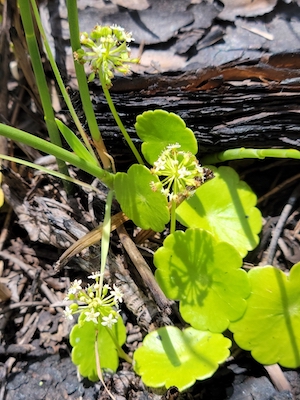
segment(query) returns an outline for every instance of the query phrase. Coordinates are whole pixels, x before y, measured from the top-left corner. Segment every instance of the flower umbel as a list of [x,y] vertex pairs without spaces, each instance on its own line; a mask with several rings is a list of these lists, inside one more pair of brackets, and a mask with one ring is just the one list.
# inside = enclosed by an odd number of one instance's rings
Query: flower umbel
[[86,51],[82,48],[76,51],[74,54],[75,59],[82,64],[89,62],[92,70],[93,71],[88,80],[93,80],[96,74],[102,74],[105,83],[108,89],[112,86],[111,80],[114,76],[114,69],[124,74],[128,73],[130,70],[128,63],[138,63],[139,59],[130,59],[130,49],[127,44],[134,40],[131,33],[126,32],[123,28],[115,25],[107,26],[96,25],[89,36],[87,32],[82,32],[80,39],[82,46],[87,47]]
[[112,291],[109,285],[103,285],[102,289],[99,288],[99,280],[100,274],[93,274],[90,278],[95,279],[96,282],[84,289],[81,286],[81,280],[79,281],[75,280],[68,292],[66,299],[69,300],[73,300],[72,304],[66,307],[65,316],[68,319],[73,319],[73,315],[77,313],[83,313],[87,322],[91,321],[95,324],[101,324],[110,328],[116,323],[119,317],[119,314],[117,310],[120,302],[122,302],[122,292],[114,283]]
[[[177,202],[181,194],[187,197],[193,194],[196,189],[205,181],[205,174],[204,168],[200,166],[196,157],[191,152],[180,151],[180,144],[171,144],[165,148],[158,159],[154,164],[152,169],[152,173],[162,178],[161,182],[164,186],[161,192],[169,197],[169,200]],[[156,184],[152,182],[152,190],[157,190]]]

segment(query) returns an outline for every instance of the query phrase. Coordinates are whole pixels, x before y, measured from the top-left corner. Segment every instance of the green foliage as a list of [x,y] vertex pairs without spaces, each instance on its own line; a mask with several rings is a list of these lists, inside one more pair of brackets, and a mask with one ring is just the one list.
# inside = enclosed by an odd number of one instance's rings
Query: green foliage
[[115,179],[115,189],[116,197],[126,215],[130,218],[140,227],[144,229],[152,229],[159,232],[164,229],[170,218],[169,212],[167,206],[167,200],[160,190],[152,190],[153,183],[159,183],[159,179],[154,175],[144,166],[135,164],[129,168],[128,173],[117,173]]
[[95,165],[98,166],[98,162],[97,161],[78,138],[63,122],[57,119],[55,119],[57,125],[60,131],[69,145],[76,155],[82,159],[87,161],[87,162]]
[[141,375],[144,383],[149,386],[156,387],[169,387],[175,384],[178,388],[181,391],[193,385],[196,380],[202,380],[208,378],[213,375],[220,363],[224,362],[229,355],[228,349],[231,345],[231,341],[220,334],[204,332],[191,328],[181,331],[175,327],[170,326],[161,328],[147,335],[143,342],[143,345],[134,352],[134,367],[136,372]]
[[171,144],[178,144],[181,146],[181,150],[195,154],[197,153],[198,147],[196,139],[193,132],[188,128],[187,128],[185,123],[178,115],[161,110],[157,110],[153,111],[147,111],[138,116],[137,117],[135,127],[138,135],[143,142],[142,147],[142,152],[147,162],[153,165],[154,163],[159,157],[164,149]]
[[111,173],[93,164],[84,159],[81,158],[71,152],[67,150],[29,133],[4,124],[0,124],[0,134],[5,137],[9,138],[15,141],[23,143],[36,149],[46,153],[51,154],[58,158],[67,162],[98,178],[109,187],[113,187],[114,175]]
[[[142,152],[146,160],[153,168],[147,168],[122,123],[108,91],[115,70],[124,73],[129,71],[128,63],[138,61],[130,59],[129,46],[131,35],[118,26],[96,26],[90,35],[86,33],[79,35],[77,2],[67,0],[72,49],[78,62],[75,67],[83,105],[93,142],[103,165],[102,169],[71,105],[65,90],[61,90],[85,145],[60,121],[55,121],[36,39],[28,0],[19,1],[25,32],[52,143],[25,132],[0,124],[0,134],[55,156],[61,166],[61,160],[72,164],[98,178],[111,189],[107,198],[101,249],[101,270],[89,277],[96,281],[82,290],[81,281],[75,281],[68,291],[67,299],[73,301],[66,309],[66,317],[72,319],[74,314],[80,313],[79,321],[71,331],[72,359],[82,375],[93,381],[99,380],[99,368],[117,371],[119,356],[132,362],[122,349],[126,335],[124,324],[119,316],[118,305],[122,300],[122,293],[114,284],[112,289],[103,282],[111,228],[110,207],[114,193],[124,213],[140,228],[162,231],[170,220],[170,234],[155,254],[156,278],[167,297],[179,301],[181,316],[192,326],[183,331],[173,327],[165,327],[146,335],[142,347],[135,352],[135,369],[147,385],[156,387],[176,385],[182,391],[198,380],[210,377],[229,354],[230,341],[220,333],[229,327],[240,347],[250,351],[259,362],[269,364],[278,362],[287,367],[300,367],[300,306],[299,293],[300,263],[293,267],[289,277],[272,266],[254,268],[247,274],[241,267],[243,257],[258,244],[258,234],[261,228],[261,215],[256,206],[256,196],[245,182],[229,167],[212,168],[216,177],[205,183],[205,172],[196,158],[198,147],[195,136],[178,115],[161,110],[147,111],[137,117],[136,132],[143,142]],[[140,165],[132,165],[126,173],[110,174],[111,163],[97,125],[82,63],[90,63],[93,78],[98,73],[106,99],[117,124]],[[240,148],[204,157],[204,163],[251,157],[283,157],[300,158],[299,151],[292,149],[246,149]],[[57,125],[74,153],[61,148]],[[33,9],[43,40],[47,40],[40,23],[37,7],[32,0]],[[176,232],[176,219],[189,229]],[[54,60],[47,42],[46,47],[52,66]],[[54,71],[58,84],[63,86],[56,67]]]
[[230,321],[234,321],[241,317],[245,310],[246,306],[245,298],[249,296],[250,290],[246,272],[241,269],[242,261],[237,251],[230,244],[223,242],[219,242],[207,231],[199,229],[189,229],[185,232],[177,231],[166,238],[162,247],[157,250],[154,256],[154,263],[157,269],[155,276],[160,286],[168,298],[180,301],[179,309],[182,317],[196,329],[207,330],[214,332],[223,332],[228,326]]
[[74,364],[78,366],[79,371],[82,376],[87,378],[92,381],[98,381],[99,379],[97,372],[96,361],[97,355],[95,349],[95,341],[97,344],[100,365],[102,369],[106,369],[115,372],[119,364],[119,360],[118,347],[112,337],[113,335],[115,337],[118,345],[122,346],[126,339],[126,330],[121,317],[118,318],[118,322],[109,328],[100,324],[96,325],[93,321],[84,321],[85,315],[81,314],[79,318],[79,322],[72,329],[70,336],[70,343],[73,347],[72,354],[72,360]]
[[251,294],[248,300],[248,307],[243,317],[230,325],[230,329],[234,334],[234,339],[241,348],[251,351],[253,357],[259,362],[263,364],[273,364],[278,363],[285,367],[296,368],[300,367],[300,292],[299,288],[300,276],[300,262],[292,267],[288,276],[278,269],[272,266],[252,268],[248,274],[250,283],[252,287]]
[[240,148],[230,149],[223,152],[206,155],[202,160],[203,164],[213,164],[230,160],[245,159],[247,158],[264,159],[268,157],[277,158],[283,158],[300,159],[300,151],[295,149],[282,149],[276,148],[262,149]]
[[218,168],[212,167],[215,177],[197,189],[195,195],[185,201],[177,208],[176,212],[179,222],[188,227],[198,227],[209,231],[220,241],[224,241],[233,245],[243,258],[248,251],[254,249],[259,241],[258,234],[261,230],[262,222],[260,211],[255,207],[256,201],[256,197],[252,190],[244,181],[240,181],[237,173],[231,167],[222,167]]

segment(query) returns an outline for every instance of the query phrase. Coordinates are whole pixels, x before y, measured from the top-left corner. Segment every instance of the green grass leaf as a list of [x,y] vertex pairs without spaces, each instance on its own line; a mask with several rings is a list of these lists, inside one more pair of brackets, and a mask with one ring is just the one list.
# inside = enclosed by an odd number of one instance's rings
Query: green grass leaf
[[142,152],[146,160],[152,165],[157,160],[161,153],[168,145],[177,143],[181,145],[180,150],[190,152],[195,155],[199,149],[194,134],[191,129],[187,128],[184,121],[177,115],[173,113],[169,113],[163,110],[156,110],[154,111],[147,111],[138,116],[136,122],[135,127],[138,135],[143,142],[142,147]]
[[[87,377],[91,381],[99,381],[96,365],[95,340],[97,340],[99,359],[100,357],[100,365],[101,369],[106,369],[114,372],[118,369],[119,361],[118,350],[107,328],[100,324],[98,326],[91,321],[83,321],[84,315],[83,313],[79,318],[79,323],[74,326],[70,334],[70,343],[73,347],[72,354],[72,362],[78,366],[79,372],[83,377]],[[126,330],[121,317],[119,317],[117,323],[113,325],[112,332],[115,336],[119,345],[121,346],[125,343],[126,337]]]
[[156,387],[169,387],[175,385],[181,391],[188,388],[194,384],[196,380],[202,380],[210,377],[217,369],[220,363],[224,362],[229,355],[228,349],[231,345],[231,341],[221,334],[199,331],[190,327],[181,332],[177,327],[168,326],[159,329],[148,334],[145,338],[142,346],[135,351],[134,356],[134,368],[137,373],[142,376],[142,380],[147,386]]
[[180,301],[179,308],[183,319],[197,329],[208,330],[215,332],[223,332],[229,325],[230,321],[236,320],[242,316],[246,308],[246,299],[250,291],[246,272],[240,268],[242,264],[242,259],[236,250],[226,242],[219,242],[208,232],[201,229],[189,229],[185,232],[177,231],[166,238],[162,247],[157,250],[154,256],[154,263],[157,269],[154,276],[167,297]]
[[251,295],[248,299],[248,307],[243,317],[239,320],[231,324],[229,328],[234,334],[234,339],[240,347],[246,350],[250,350],[253,357],[259,362],[263,364],[273,364],[278,363],[287,368],[298,368],[300,364],[300,291],[299,287],[300,277],[300,262],[292,267],[289,276],[285,275],[282,271],[272,266],[258,267],[251,269],[248,274],[250,283],[252,287]]
[[195,195],[185,201],[177,208],[176,212],[178,220],[185,226],[190,227],[198,227],[209,231],[220,241],[231,243],[241,255],[243,257],[251,250],[255,248],[259,241],[258,233],[260,232],[262,225],[262,220],[260,212],[255,206],[256,202],[256,196],[249,186],[243,181],[240,181],[237,173],[231,167],[209,167],[213,170],[215,177],[197,189]]
[[60,131],[71,148],[77,156],[87,161],[88,162],[97,166],[98,164],[97,160],[94,157],[87,149],[75,134],[75,133],[70,130],[63,122],[57,119],[55,119],[57,125]]
[[170,218],[166,196],[161,193],[159,189],[156,191],[151,190],[151,182],[159,183],[159,179],[154,175],[144,166],[135,164],[130,167],[127,173],[117,173],[115,177],[115,194],[117,199],[121,206],[122,210],[129,218],[133,220],[135,224],[143,229],[151,229],[158,232],[162,231],[164,229]]

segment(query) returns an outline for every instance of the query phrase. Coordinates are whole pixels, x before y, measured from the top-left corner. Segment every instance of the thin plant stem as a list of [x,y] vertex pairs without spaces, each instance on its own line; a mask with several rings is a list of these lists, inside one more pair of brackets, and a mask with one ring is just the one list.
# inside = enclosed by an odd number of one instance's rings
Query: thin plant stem
[[[80,64],[74,60],[74,66],[75,68],[79,91],[83,108],[89,128],[93,141],[102,163],[104,169],[111,170],[111,165],[110,158],[107,156],[108,152],[103,141],[98,125],[91,100],[85,72],[83,65]],[[73,52],[77,51],[81,46],[78,19],[77,0],[67,0],[67,6],[69,26],[71,45]]]
[[171,202],[171,206],[170,223],[170,232],[171,234],[175,232],[176,228],[176,206],[177,208],[176,202],[177,201],[173,200]]
[[111,222],[111,208],[112,202],[114,195],[114,191],[110,190],[108,193],[105,205],[105,213],[102,228],[101,252],[101,265],[100,270],[99,293],[99,297],[101,298],[102,291],[103,285],[104,273],[109,247],[110,242]]
[[42,24],[37,6],[35,0],[30,0],[32,5],[33,10],[36,22],[40,32],[44,44],[48,59],[51,65],[55,78],[65,102],[69,110],[73,120],[86,146],[89,151],[94,157],[97,161],[95,154],[87,136],[80,122],[72,103],[69,95],[66,89],[60,73],[56,63],[53,56],[49,43]]
[[[107,328],[107,330],[111,337],[117,349],[119,357],[123,359],[129,363],[132,364],[133,362],[132,358],[127,354],[125,352],[120,346],[118,342],[117,341],[115,336],[110,328]],[[120,315],[119,318],[121,318]]]
[[[60,135],[56,123],[50,95],[42,63],[34,28],[31,11],[31,8],[29,0],[19,0],[20,12],[24,29],[29,52],[34,73],[45,117],[45,121],[51,142],[56,145],[62,147]],[[68,175],[68,170],[64,161],[58,158],[57,162],[59,170],[62,174]],[[67,192],[71,189],[70,184],[65,184]]]
[[108,394],[111,398],[113,400],[117,400],[109,390],[105,383],[102,372],[100,361],[100,357],[98,349],[98,332],[97,330],[95,337],[95,342],[94,346],[95,352],[96,368],[99,379],[103,385]]
[[238,159],[254,158],[259,159],[263,159],[267,157],[278,158],[285,158],[300,159],[300,151],[293,149],[263,149],[241,148],[234,149],[230,149],[223,152],[213,154],[205,156],[201,160],[201,164],[206,165],[213,164],[226,161]]
[[12,140],[20,142],[46,153],[51,154],[57,158],[73,165],[99,179],[111,189],[113,189],[115,175],[105,170],[94,164],[92,164],[83,159],[79,157],[75,154],[56,145],[48,142],[27,132],[0,123],[0,135],[8,138]]
[[106,100],[115,120],[121,132],[130,148],[137,160],[141,165],[145,165],[139,153],[131,139],[122,122],[117,112],[113,102],[111,98],[109,90],[108,90],[102,73],[100,69],[99,72],[99,76],[101,84]]

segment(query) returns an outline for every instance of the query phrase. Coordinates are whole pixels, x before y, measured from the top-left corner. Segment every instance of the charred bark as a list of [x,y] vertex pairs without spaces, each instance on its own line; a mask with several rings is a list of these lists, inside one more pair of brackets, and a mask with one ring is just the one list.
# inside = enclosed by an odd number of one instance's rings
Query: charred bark
[[[299,54],[270,57],[267,63],[259,61],[255,64],[235,66],[231,65],[178,75],[135,76],[116,80],[111,91],[114,102],[123,122],[131,136],[139,143],[134,128],[136,116],[147,110],[161,109],[178,114],[183,118],[187,126],[194,131],[199,143],[200,154],[223,151],[230,148],[245,147],[263,148],[276,147],[300,149],[300,89]],[[118,162],[127,161],[131,154],[124,142],[108,108],[100,87],[93,83],[91,90],[94,105],[100,129],[105,139],[108,149]]]

